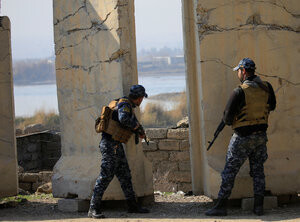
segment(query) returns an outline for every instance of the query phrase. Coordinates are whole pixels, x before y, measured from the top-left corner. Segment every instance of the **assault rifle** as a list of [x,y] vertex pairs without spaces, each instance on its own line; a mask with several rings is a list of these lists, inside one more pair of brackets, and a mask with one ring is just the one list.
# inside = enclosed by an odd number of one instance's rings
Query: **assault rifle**
[[221,131],[222,131],[225,126],[225,122],[224,124],[223,119],[218,126],[214,134],[214,137],[212,141],[208,141],[209,145],[207,149],[207,152],[213,144],[215,140],[218,136]]
[[149,139],[148,139],[142,126],[140,125],[135,131],[135,144],[138,144],[139,142],[139,136],[142,135],[140,136],[144,135],[144,139],[147,145],[149,146]]

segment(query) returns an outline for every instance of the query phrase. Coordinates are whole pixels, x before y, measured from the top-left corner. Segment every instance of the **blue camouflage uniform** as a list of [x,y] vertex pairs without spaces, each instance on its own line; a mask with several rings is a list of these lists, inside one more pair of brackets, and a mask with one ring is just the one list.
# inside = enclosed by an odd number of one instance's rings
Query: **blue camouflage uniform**
[[267,141],[267,136],[265,132],[261,132],[261,133],[249,135],[249,136],[242,137],[235,133],[233,135],[230,141],[226,157],[226,163],[223,171],[221,175],[222,181],[219,193],[218,198],[222,199],[229,198],[232,189],[234,185],[235,176],[236,176],[240,168],[248,157],[251,171],[250,169],[250,176],[253,177],[254,194],[263,196],[264,194],[265,187],[264,162],[268,159],[266,143]]
[[[130,170],[129,167],[122,143],[112,139],[111,135],[103,132],[99,147],[102,155],[101,172],[95,183],[94,192],[91,199],[91,203],[90,207],[94,209],[98,208],[101,202],[103,194],[111,181],[115,175],[116,175],[121,185],[121,187],[127,200],[135,198],[135,193],[133,189]],[[117,110],[113,111],[113,115],[112,118],[117,121],[123,126],[129,129],[133,130],[137,126],[138,122],[133,112],[134,104],[130,102],[122,102],[118,104]],[[127,97],[122,97],[128,99]]]
[[235,178],[240,168],[248,157],[249,158],[250,170],[250,175],[253,179],[254,200],[253,211],[256,215],[263,215],[263,206],[265,186],[264,163],[268,159],[266,143],[268,139],[266,133],[268,126],[268,119],[269,113],[275,109],[276,105],[276,98],[271,84],[265,81],[262,81],[259,77],[255,75],[255,62],[249,58],[243,58],[233,70],[238,71],[237,76],[242,84],[233,91],[226,106],[222,120],[225,125],[232,125],[234,132],[230,141],[226,157],[226,163],[224,169],[221,174],[222,180],[216,204],[204,214],[208,216],[227,216],[227,203],[234,185]]
[[[226,199],[230,196],[234,183],[235,178],[240,168],[248,157],[249,158],[250,170],[250,176],[253,177],[253,183],[254,195],[264,196],[265,186],[264,163],[268,159],[266,143],[268,142],[266,131],[269,125],[265,124],[255,125],[245,126],[234,129],[234,133],[230,141],[226,157],[226,163],[223,171],[221,175],[222,181],[218,195],[218,199]],[[245,96],[243,91],[239,86],[233,92],[226,106],[224,113],[223,120],[226,125],[232,125],[234,117],[239,114],[239,113],[245,105]],[[273,111],[276,106],[276,98],[271,84],[267,83],[269,91],[268,103],[269,111]],[[261,81],[258,76],[254,75],[246,79],[250,84],[256,81]]]

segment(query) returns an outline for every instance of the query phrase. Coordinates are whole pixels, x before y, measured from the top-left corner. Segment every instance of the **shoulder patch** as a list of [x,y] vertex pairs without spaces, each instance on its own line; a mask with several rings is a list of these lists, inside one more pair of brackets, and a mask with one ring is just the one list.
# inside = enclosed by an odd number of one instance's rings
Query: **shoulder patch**
[[130,113],[130,108],[128,106],[124,106],[123,111],[126,112]]

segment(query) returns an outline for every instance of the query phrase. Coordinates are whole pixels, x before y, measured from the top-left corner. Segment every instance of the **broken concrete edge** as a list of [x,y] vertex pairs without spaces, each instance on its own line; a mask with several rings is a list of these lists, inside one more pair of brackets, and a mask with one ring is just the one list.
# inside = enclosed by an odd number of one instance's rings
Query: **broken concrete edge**
[[[58,200],[58,209],[63,212],[86,212],[89,210],[90,200],[76,199],[78,198],[73,199],[69,199],[63,198]],[[127,207],[126,200],[105,200],[101,202],[101,208],[105,209],[118,208],[125,208]],[[141,205],[149,205],[153,203],[154,203],[154,195],[148,195],[150,196],[138,197],[137,200]]]
[[[270,209],[278,207],[285,205],[292,204],[300,203],[300,194],[289,194],[285,195],[282,195],[264,196],[264,209]],[[253,208],[254,201],[254,197],[246,197],[248,198],[234,199],[229,199],[228,202],[228,207],[234,207],[238,208],[240,207],[244,210],[252,210]],[[217,199],[213,199],[214,205],[217,201]]]
[[29,133],[16,136],[16,138],[20,138],[25,137],[36,135],[48,133],[51,134],[55,134],[59,135],[62,134],[58,131],[51,130],[47,129],[48,130],[45,130],[37,132]]

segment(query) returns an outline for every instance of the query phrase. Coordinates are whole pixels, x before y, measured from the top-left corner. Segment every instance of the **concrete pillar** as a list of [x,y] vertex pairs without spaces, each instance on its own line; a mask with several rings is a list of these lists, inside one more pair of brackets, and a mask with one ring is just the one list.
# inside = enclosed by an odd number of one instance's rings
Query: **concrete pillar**
[[[53,193],[55,197],[78,197],[78,199],[90,199],[95,181],[100,171],[101,156],[98,146],[101,137],[94,131],[94,121],[99,116],[102,106],[107,104],[113,99],[128,94],[130,85],[137,83],[137,70],[134,15],[134,0],[70,0],[66,1],[54,0],[54,24],[57,88],[62,137],[62,156],[54,168],[53,187]],[[126,147],[126,154],[131,170],[134,189],[138,197],[153,196],[151,163],[145,159],[141,145],[135,146],[132,138]],[[125,198],[118,181],[115,177],[104,195],[104,200],[120,200]]]
[[[300,6],[298,0],[284,1],[251,1],[183,0],[183,11],[186,59],[187,69],[187,92],[189,96],[191,127],[191,153],[193,188],[195,193],[203,193],[213,198],[217,197],[221,180],[220,174],[224,167],[227,148],[232,132],[229,126],[225,128],[209,152],[206,152],[207,142],[212,139],[215,130],[222,117],[226,103],[232,91],[239,83],[236,73],[232,71],[232,67],[237,65],[241,58],[250,57],[256,62],[258,75],[264,80],[268,81],[273,85],[277,98],[277,110],[270,114],[268,134],[269,138],[268,147],[269,158],[265,164],[266,184],[266,189],[271,191],[273,195],[290,194],[299,193],[300,181],[300,138],[299,124],[300,100],[296,98],[299,93],[300,78],[298,74],[299,54],[299,27]],[[237,176],[231,198],[248,197],[252,195],[252,179],[249,175],[249,166],[246,162]]]
[[15,128],[14,104],[13,89],[12,64],[11,47],[11,34],[10,21],[8,17],[0,17],[0,86],[0,173],[1,177],[0,190],[0,197],[12,196],[17,194],[18,187],[17,172],[17,155],[16,151]]

